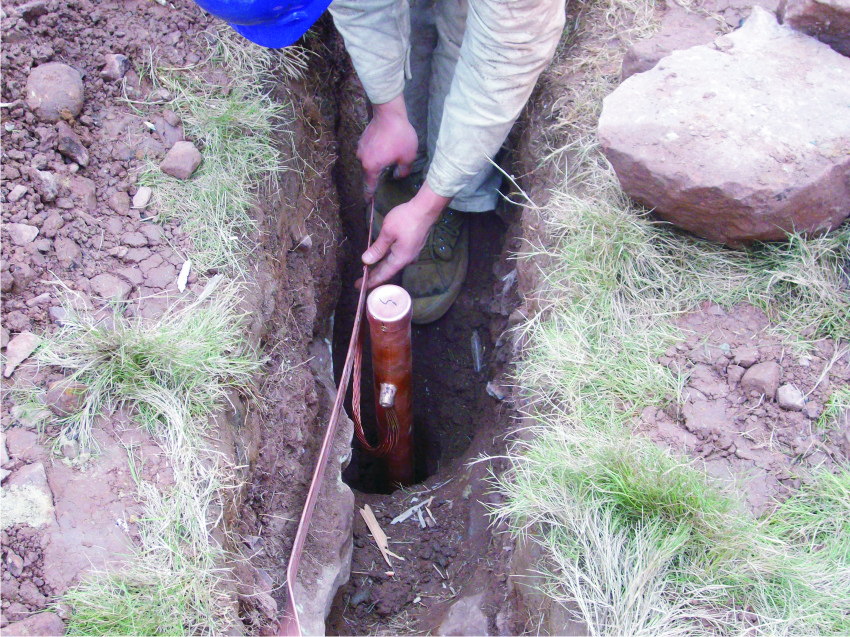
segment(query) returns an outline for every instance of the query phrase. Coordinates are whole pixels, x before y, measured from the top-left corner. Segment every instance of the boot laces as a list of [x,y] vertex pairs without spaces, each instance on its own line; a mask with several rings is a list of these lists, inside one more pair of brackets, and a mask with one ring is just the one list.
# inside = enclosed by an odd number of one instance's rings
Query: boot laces
[[[462,229],[462,220],[457,212],[451,211],[445,211],[439,221],[432,227],[426,240],[426,245],[420,253],[419,261],[423,262],[430,261],[449,261]],[[448,248],[448,255],[445,254]]]

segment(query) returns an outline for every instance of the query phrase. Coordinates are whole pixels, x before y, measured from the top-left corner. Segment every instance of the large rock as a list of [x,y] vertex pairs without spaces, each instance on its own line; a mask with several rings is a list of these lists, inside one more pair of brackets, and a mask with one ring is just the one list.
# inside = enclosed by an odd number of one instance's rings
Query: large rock
[[701,236],[738,248],[756,240],[781,240],[791,231],[812,232],[836,228],[850,213],[850,110],[837,106],[850,103],[850,61],[818,41],[779,25],[773,15],[755,6],[752,16],[738,32],[717,39],[713,44],[675,52],[649,71],[631,77],[605,99],[599,126],[599,139],[627,194],[672,223]]
[[709,43],[717,37],[717,23],[709,18],[674,5],[663,15],[660,31],[653,36],[636,42],[627,51],[622,62],[621,79],[624,80],[636,73],[644,72],[652,68],[662,59],[675,51]]
[[27,105],[41,120],[49,122],[57,122],[63,117],[76,117],[82,110],[84,99],[84,91],[82,78],[77,70],[65,64],[54,62],[50,62],[39,66],[32,70],[27,81]]
[[779,6],[779,15],[783,23],[797,30],[814,37],[830,46],[838,52],[846,56],[850,56],[850,0],[784,0]]

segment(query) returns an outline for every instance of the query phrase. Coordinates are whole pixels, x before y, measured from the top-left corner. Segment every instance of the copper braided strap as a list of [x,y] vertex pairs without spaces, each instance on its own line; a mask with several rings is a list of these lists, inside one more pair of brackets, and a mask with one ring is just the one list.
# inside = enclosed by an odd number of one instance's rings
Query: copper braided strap
[[[394,408],[386,408],[386,414],[388,426],[386,437],[375,447],[370,445],[362,428],[361,405],[362,353],[363,337],[363,332],[365,328],[365,323],[361,323],[361,327],[356,336],[352,377],[352,412],[355,436],[363,449],[371,455],[378,457],[388,454],[395,446],[399,427],[396,413]],[[374,200],[372,200],[369,228],[369,241],[371,244],[372,229],[374,221]],[[364,266],[362,284],[366,288],[368,277],[368,266]]]

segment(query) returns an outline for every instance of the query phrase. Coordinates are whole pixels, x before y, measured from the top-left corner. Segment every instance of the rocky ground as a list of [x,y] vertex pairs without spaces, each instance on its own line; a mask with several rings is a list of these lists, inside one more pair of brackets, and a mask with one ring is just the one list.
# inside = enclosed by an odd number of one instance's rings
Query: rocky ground
[[[2,343],[4,358],[2,421],[2,629],[59,635],[67,609],[38,614],[90,570],[119,562],[137,538],[134,520],[140,509],[123,445],[135,444],[144,462],[144,479],[167,488],[170,470],[159,445],[124,410],[104,418],[95,435],[101,451],[94,458],[71,441],[57,440],[58,429],[37,430],[10,391],[34,386],[45,391],[63,375],[27,359],[40,338],[61,327],[60,286],[72,291],[81,307],[98,311],[120,300],[126,315],[155,318],[180,297],[178,274],[191,255],[191,236],[149,206],[151,193],[137,185],[139,170],[148,158],[179,179],[189,178],[199,159],[169,99],[143,72],[151,50],[175,68],[200,63],[212,24],[191,1],[15,0],[2,9],[2,263]],[[511,576],[522,568],[516,544],[487,526],[486,506],[497,501],[486,485],[487,469],[500,470],[500,463],[467,466],[468,459],[502,452],[520,400],[503,376],[516,344],[502,333],[538,307],[532,298],[517,312],[520,295],[534,289],[533,266],[518,267],[508,257],[539,229],[533,214],[506,208],[498,220],[472,230],[484,247],[473,254],[472,283],[451,313],[436,326],[416,331],[418,401],[428,479],[411,491],[385,495],[356,493],[356,506],[371,505],[403,560],[391,579],[345,487],[321,506],[305,562],[305,581],[317,579],[327,562],[336,565],[325,592],[346,579],[346,551],[353,550],[351,579],[338,593],[327,629],[337,635],[434,630],[443,634],[518,634],[536,625],[537,612]],[[263,231],[257,278],[246,302],[253,311],[249,332],[270,358],[255,402],[235,404],[226,417],[256,434],[245,446],[251,473],[233,524],[248,565],[237,569],[244,631],[274,629],[288,553],[333,391],[333,355],[339,357],[350,313],[350,288],[363,231],[355,229],[363,209],[353,148],[366,115],[362,92],[342,58],[339,42],[327,37],[313,78],[293,87],[301,148],[319,175],[307,188],[295,177],[284,181],[281,202],[268,201],[257,211]],[[749,476],[748,506],[757,514],[798,487],[803,472],[846,462],[850,454],[850,422],[821,426],[819,418],[832,389],[850,382],[847,358],[836,357],[836,343],[824,339],[806,356],[789,351],[769,329],[769,319],[747,304],[727,310],[708,304],[680,321],[688,340],[670,349],[658,363],[691,377],[685,393],[669,410],[645,408],[634,427],[659,443],[699,458],[720,481]],[[637,69],[665,51],[710,41],[717,33],[717,22],[672,8],[660,36],[626,58]],[[547,123],[543,107],[534,105],[516,137],[517,155],[507,161],[520,174],[530,173],[538,157],[528,151]],[[751,3],[714,1],[709,10],[725,18],[720,31],[739,26]],[[429,497],[432,516],[390,525],[396,514]],[[369,491],[366,461],[357,455],[347,477],[356,486]],[[469,340],[474,330],[484,342],[486,369],[474,371]],[[525,176],[524,187],[536,197],[550,187],[544,175]],[[187,294],[199,291],[212,272],[190,271]],[[47,393],[50,408],[59,415],[68,409],[67,396]]]
[[[2,22],[3,44],[2,135],[3,141],[2,336],[5,358],[2,416],[3,440],[2,627],[13,632],[10,622],[35,622],[37,634],[59,634],[58,626],[39,615],[85,571],[122,559],[135,537],[134,516],[140,510],[123,443],[138,443],[145,459],[145,478],[166,487],[169,470],[159,446],[124,414],[117,414],[94,434],[102,450],[95,461],[75,444],[53,445],[54,430],[40,431],[15,409],[9,390],[33,386],[46,388],[62,374],[23,362],[37,339],[61,327],[65,314],[59,302],[62,287],[74,292],[82,307],[101,308],[114,301],[130,301],[126,311],[150,317],[159,316],[177,291],[177,275],[186,260],[186,238],[175,223],[160,223],[146,207],[151,195],[135,185],[144,158],[160,159],[183,137],[180,119],[165,106],[167,94],[153,98],[161,103],[137,111],[128,102],[154,94],[154,88],[139,75],[150,47],[158,48],[176,66],[200,61],[200,51],[193,44],[210,22],[184,2],[180,10],[148,1],[117,4],[53,1],[4,4]],[[51,408],[59,414],[66,408],[62,396],[51,396]],[[197,282],[197,274],[190,274],[189,286]]]

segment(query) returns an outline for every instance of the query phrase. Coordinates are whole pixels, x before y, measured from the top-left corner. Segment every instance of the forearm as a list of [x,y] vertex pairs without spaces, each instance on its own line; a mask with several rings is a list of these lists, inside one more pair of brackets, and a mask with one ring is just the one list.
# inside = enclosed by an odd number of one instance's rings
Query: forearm
[[341,34],[358,76],[372,104],[384,104],[403,93],[405,78],[408,73],[408,54],[410,30],[409,21],[409,8],[406,0],[334,0],[329,8],[337,28]]
[[498,151],[529,97],[539,75],[554,55],[564,25],[564,0],[470,0],[468,20],[459,60],[443,112],[439,137],[428,175],[428,181],[434,192],[446,197],[452,197],[489,163]]

